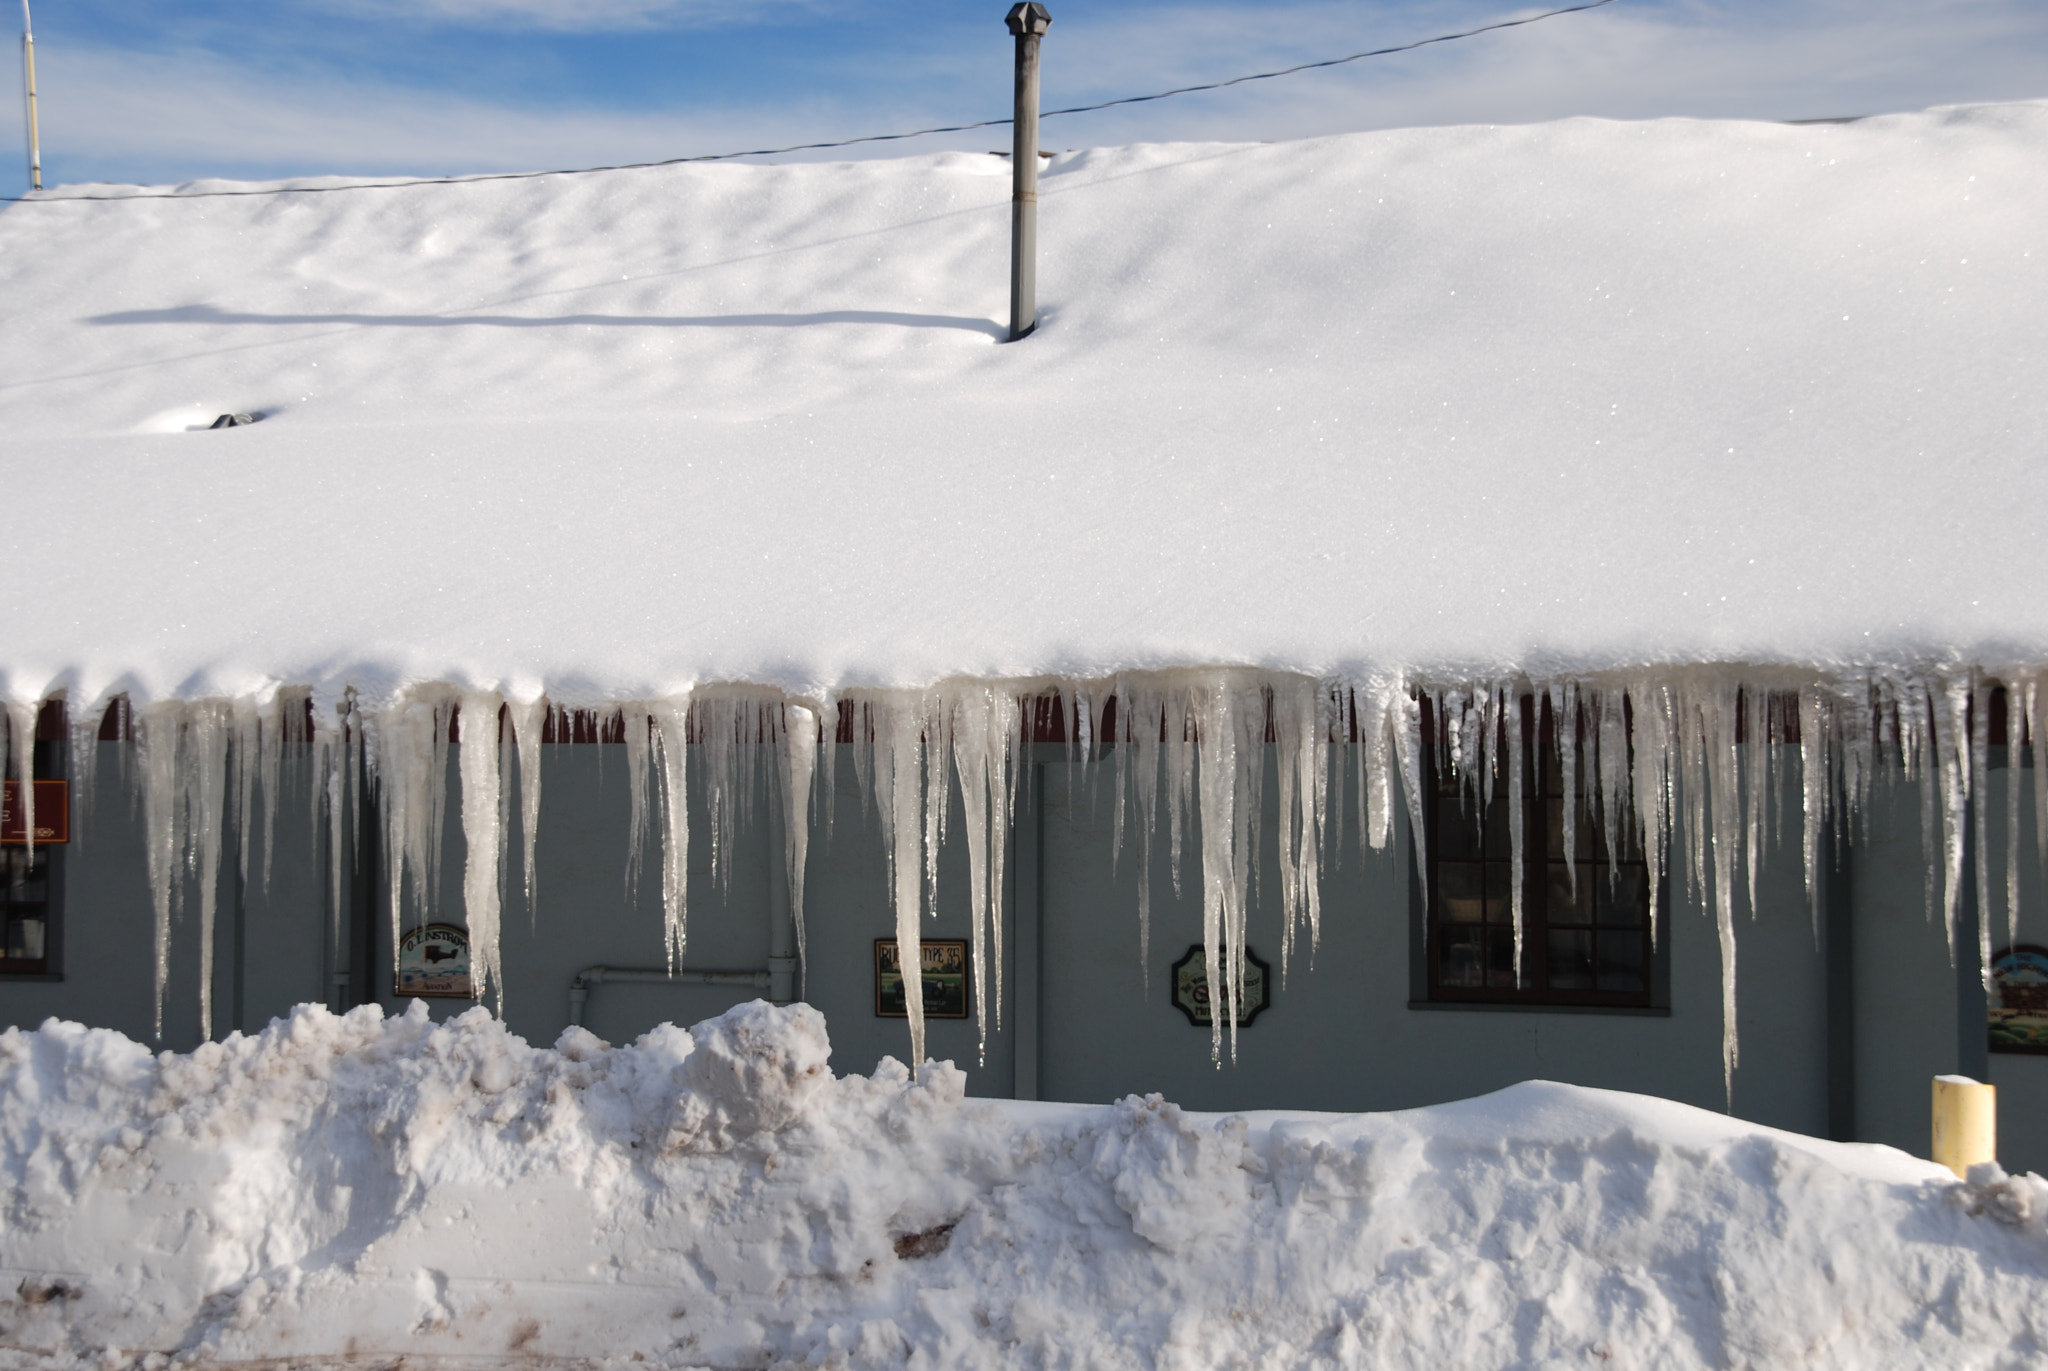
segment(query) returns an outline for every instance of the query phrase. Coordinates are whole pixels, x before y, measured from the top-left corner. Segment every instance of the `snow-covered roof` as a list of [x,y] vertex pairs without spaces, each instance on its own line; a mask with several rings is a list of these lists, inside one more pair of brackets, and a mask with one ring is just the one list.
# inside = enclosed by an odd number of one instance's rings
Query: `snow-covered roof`
[[[1009,172],[1001,157],[952,154],[836,165],[712,166],[338,193],[14,204],[0,214],[0,445],[14,574],[0,684],[14,699],[247,695],[284,682],[377,698],[420,680],[571,702],[650,697],[706,682],[753,682],[816,698],[850,687],[1232,664],[1330,677],[1384,668],[1464,678],[1701,662],[1809,665],[2048,661],[2048,544],[2033,527],[2047,495],[2048,101],[1803,126],[1675,120],[1407,130],[1274,145],[1155,145],[1060,154],[1043,174],[1040,332],[1005,346]],[[191,431],[234,410],[263,415],[253,428]]]

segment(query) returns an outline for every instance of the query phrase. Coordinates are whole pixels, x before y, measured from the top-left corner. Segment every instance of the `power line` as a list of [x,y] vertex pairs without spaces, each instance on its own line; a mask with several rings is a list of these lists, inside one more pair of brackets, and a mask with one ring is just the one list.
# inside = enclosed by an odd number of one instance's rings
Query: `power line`
[[[773,148],[680,157],[646,162],[577,168],[377,181],[354,181],[338,185],[199,191],[143,191],[126,194],[38,195],[0,198],[0,203],[222,198],[404,188],[574,176],[840,148],[1011,125],[1011,117],[970,123]],[[1406,52],[1603,7],[1617,0],[1590,0],[1522,18],[1498,21],[1474,28],[1326,60],[1154,93],[1047,111],[1040,118],[1079,114],[1234,86]]]

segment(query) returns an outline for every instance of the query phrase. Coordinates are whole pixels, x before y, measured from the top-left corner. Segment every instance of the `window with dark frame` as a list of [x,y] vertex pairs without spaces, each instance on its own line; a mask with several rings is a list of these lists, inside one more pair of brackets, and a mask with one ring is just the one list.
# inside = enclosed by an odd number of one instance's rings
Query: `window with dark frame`
[[[0,976],[50,977],[60,973],[62,864],[67,825],[59,821],[57,842],[40,842],[31,849],[27,844],[11,841],[0,843]],[[62,713],[46,705],[37,726],[38,738],[33,747],[33,781],[47,782],[63,778],[65,769]],[[38,803],[47,803],[51,799],[38,788]],[[18,787],[18,779],[8,779],[8,787]],[[38,831],[46,827],[39,817]]]
[[[1569,794],[1550,711],[1525,698],[1525,746],[1531,749],[1523,764],[1523,960],[1519,979],[1513,953],[1510,770],[1503,761],[1488,804],[1481,800],[1484,789],[1441,765],[1433,765],[1427,826],[1427,985],[1429,1000],[1443,1003],[1650,1008],[1654,986],[1648,869],[1631,821],[1622,821],[1618,851],[1609,851],[1598,820],[1597,799],[1580,739],[1572,739],[1577,761]],[[1576,835],[1569,861],[1563,840],[1568,822]]]

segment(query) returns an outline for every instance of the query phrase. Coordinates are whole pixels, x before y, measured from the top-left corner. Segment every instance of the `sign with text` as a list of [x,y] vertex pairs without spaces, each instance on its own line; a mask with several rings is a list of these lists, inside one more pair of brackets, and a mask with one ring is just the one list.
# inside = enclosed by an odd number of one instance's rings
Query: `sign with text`
[[[926,1018],[964,1018],[968,1017],[969,983],[968,943],[964,940],[921,940],[923,1007]],[[876,1012],[877,1017],[907,1018],[907,1002],[897,943],[892,939],[875,940],[876,969]]]
[[400,943],[395,993],[402,997],[430,997],[473,998],[470,952],[466,931],[459,927],[443,924],[428,924],[409,931]]
[[[36,780],[34,784],[35,831],[34,840],[37,845],[68,843],[68,825],[69,813],[68,782],[61,780]],[[19,800],[19,781],[4,782],[4,798],[0,798],[0,845],[25,845],[27,841],[23,812]]]

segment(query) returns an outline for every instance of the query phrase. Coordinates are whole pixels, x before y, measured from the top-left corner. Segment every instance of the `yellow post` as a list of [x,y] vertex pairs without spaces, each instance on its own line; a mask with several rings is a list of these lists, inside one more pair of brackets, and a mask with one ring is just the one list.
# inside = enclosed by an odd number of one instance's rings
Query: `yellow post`
[[1932,1158],[1964,1178],[1971,1165],[1996,1160],[1996,1088],[1959,1075],[1935,1076],[1932,1089]]

